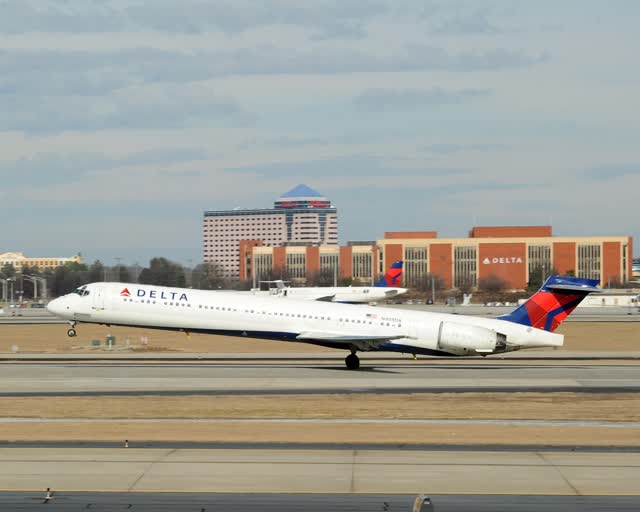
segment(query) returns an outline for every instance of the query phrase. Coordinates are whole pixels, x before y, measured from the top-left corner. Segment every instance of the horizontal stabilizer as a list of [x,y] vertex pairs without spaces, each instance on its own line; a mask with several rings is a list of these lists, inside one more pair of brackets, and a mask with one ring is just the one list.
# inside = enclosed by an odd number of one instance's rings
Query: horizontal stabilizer
[[600,281],[593,279],[579,278],[572,276],[559,276],[555,275],[549,277],[537,293],[521,306],[510,314],[499,316],[499,319],[552,332],[570,315],[586,296],[591,293],[603,291],[597,287]]
[[559,292],[570,292],[593,293],[601,293],[605,291],[603,289],[592,286],[587,286],[564,284],[551,284],[546,286],[547,289]]

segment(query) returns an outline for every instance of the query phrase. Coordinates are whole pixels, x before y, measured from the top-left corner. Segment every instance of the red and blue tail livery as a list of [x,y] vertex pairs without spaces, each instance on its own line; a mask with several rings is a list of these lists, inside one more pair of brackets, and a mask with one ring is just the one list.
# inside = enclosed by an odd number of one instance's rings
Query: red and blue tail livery
[[552,332],[556,329],[582,301],[590,293],[603,291],[597,287],[599,280],[578,278],[569,276],[550,276],[538,292],[531,297],[527,302],[511,313],[507,315],[500,316],[499,319]]
[[401,279],[403,271],[403,262],[404,261],[400,260],[393,263],[384,276],[376,283],[375,287],[399,287],[401,284]]

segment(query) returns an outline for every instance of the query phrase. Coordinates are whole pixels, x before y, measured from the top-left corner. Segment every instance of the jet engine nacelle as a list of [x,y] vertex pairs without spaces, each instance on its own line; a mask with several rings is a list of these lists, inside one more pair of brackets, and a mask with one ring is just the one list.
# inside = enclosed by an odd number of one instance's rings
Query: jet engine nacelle
[[441,322],[438,337],[438,348],[447,352],[458,355],[468,355],[474,353],[485,354],[504,351],[506,339],[504,335],[483,327],[447,322]]

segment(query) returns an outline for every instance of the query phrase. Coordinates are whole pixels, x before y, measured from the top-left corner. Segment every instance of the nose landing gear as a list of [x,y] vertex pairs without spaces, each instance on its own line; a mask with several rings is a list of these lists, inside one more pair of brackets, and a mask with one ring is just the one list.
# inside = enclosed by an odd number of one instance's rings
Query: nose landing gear
[[75,329],[76,323],[75,321],[70,321],[69,323],[70,327],[67,332],[68,337],[70,337],[72,338],[77,336],[77,333]]
[[356,370],[359,369],[360,363],[360,361],[358,357],[355,352],[353,352],[345,358],[345,363],[348,369],[352,370]]

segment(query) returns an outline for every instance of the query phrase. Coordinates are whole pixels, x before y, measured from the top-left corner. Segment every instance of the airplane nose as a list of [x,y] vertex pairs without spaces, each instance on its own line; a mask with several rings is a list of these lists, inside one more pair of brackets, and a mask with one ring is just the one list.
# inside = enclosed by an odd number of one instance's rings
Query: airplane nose
[[63,312],[63,307],[62,300],[59,298],[51,301],[47,304],[46,309],[51,313],[57,316],[60,316]]

